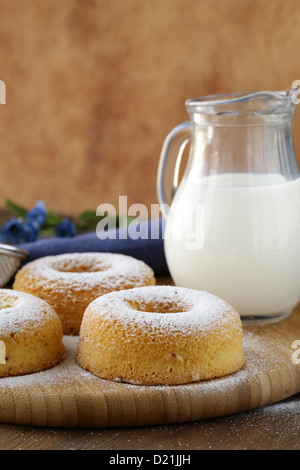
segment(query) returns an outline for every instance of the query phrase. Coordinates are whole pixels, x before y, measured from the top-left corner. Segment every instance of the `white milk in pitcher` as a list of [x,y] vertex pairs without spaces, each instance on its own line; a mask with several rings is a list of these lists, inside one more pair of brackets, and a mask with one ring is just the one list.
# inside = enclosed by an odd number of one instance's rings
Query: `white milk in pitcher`
[[300,178],[288,183],[282,175],[233,173],[206,177],[194,182],[191,176],[183,180],[176,194],[170,209],[164,237],[166,259],[173,279],[176,285],[205,290],[226,300],[244,317],[251,316],[259,317],[283,314],[289,314],[300,300]]

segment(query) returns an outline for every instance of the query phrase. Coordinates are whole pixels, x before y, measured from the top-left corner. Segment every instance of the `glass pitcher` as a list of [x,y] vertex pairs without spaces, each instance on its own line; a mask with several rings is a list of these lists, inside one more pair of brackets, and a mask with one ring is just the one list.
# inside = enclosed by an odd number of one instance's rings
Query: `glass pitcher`
[[[293,145],[291,121],[295,108],[295,90],[286,91],[241,93],[210,96],[186,100],[186,106],[190,120],[175,127],[166,138],[161,153],[157,178],[158,199],[165,219],[164,244],[167,263],[175,285],[207,291],[229,302],[239,313],[244,323],[265,323],[278,321],[288,316],[300,300],[300,176]],[[188,142],[190,146],[188,161],[179,185],[180,163]]]

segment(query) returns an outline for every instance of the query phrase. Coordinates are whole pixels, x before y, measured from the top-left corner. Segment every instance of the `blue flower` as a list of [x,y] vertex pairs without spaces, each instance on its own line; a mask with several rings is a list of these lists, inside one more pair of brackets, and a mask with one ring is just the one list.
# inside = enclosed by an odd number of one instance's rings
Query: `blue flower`
[[0,239],[2,243],[9,243],[18,244],[16,243],[35,241],[38,236],[38,230],[36,226],[30,222],[24,222],[22,218],[12,218],[5,223],[1,230]]
[[62,222],[55,227],[55,231],[57,236],[60,237],[74,237],[76,233],[76,229],[75,226],[71,220],[67,218],[64,218]]
[[39,235],[39,228],[36,224],[31,222],[32,221],[25,221],[24,224],[23,228],[24,232],[24,241],[27,242],[31,242],[36,241]]
[[5,223],[1,230],[1,242],[6,243],[19,243],[24,237],[24,229],[23,222],[22,218],[13,218],[11,219]]
[[30,210],[27,212],[26,221],[31,223],[35,225],[38,229],[42,227],[47,218],[48,213],[47,212],[44,201],[38,201],[34,207]]

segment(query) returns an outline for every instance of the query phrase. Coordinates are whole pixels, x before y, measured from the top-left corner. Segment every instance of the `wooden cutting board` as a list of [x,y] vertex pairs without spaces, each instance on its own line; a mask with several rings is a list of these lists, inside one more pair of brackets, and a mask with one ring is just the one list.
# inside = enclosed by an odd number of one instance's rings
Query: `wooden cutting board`
[[244,344],[246,359],[246,365],[242,370],[229,376],[188,385],[170,386],[138,386],[102,380],[83,370],[75,363],[77,337],[64,337],[66,352],[65,358],[61,364],[49,370],[21,377],[7,378],[0,379],[0,422],[40,426],[67,427],[102,427],[151,425],[184,422],[236,413],[280,401],[300,391],[300,365],[295,364],[291,358],[294,352],[294,359],[300,358],[300,345],[296,350],[292,348],[293,341],[300,340],[300,304],[288,319],[271,325],[244,327]]

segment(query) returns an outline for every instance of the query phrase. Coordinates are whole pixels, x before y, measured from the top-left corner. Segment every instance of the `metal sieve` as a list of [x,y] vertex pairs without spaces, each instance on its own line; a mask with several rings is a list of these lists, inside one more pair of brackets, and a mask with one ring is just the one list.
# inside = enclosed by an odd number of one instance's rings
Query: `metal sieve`
[[10,245],[0,243],[0,287],[4,286],[8,283],[15,273],[19,267],[23,259],[27,257],[29,253],[26,251],[15,247]]

